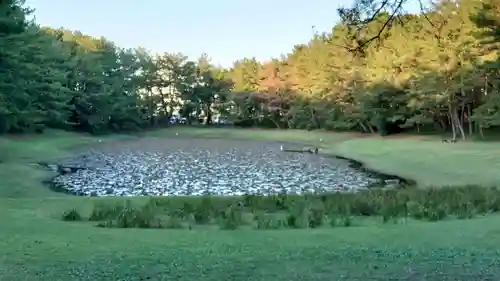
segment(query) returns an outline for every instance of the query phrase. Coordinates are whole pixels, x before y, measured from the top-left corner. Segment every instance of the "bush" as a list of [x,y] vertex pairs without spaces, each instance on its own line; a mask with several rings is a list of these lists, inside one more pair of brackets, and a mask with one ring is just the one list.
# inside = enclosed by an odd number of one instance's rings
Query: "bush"
[[254,220],[255,220],[257,224],[256,227],[258,229],[278,229],[282,228],[286,226],[286,223],[279,215],[266,213],[259,213],[254,216]]
[[235,205],[230,205],[225,211],[221,213],[220,225],[221,229],[231,230],[235,230],[236,229],[241,225],[243,224],[243,215],[241,206]]
[[339,219],[337,215],[335,214],[330,214],[329,216],[328,214],[329,223],[331,227],[335,227],[339,226]]
[[211,200],[211,197],[205,197],[201,198],[200,203],[194,208],[193,213],[194,219],[196,223],[201,224],[207,224],[210,222],[214,212],[213,208],[213,204]]
[[142,210],[132,207],[125,207],[116,219],[117,227],[122,228],[162,228],[161,220],[156,217],[153,213],[146,210]]
[[308,228],[310,224],[310,212],[309,208],[308,208],[302,204],[295,208],[295,210],[292,209],[287,217],[287,226],[291,228],[295,228],[299,229]]
[[[268,196],[248,195],[240,197],[232,196],[163,197],[151,198],[146,204],[134,206],[130,200],[114,203],[103,201],[95,204],[88,220],[99,222],[99,226],[114,227],[169,228],[179,228],[188,225],[208,225],[216,223],[223,229],[235,229],[250,222],[246,217],[250,214],[254,218],[253,222],[256,229],[295,228],[322,228],[327,222],[331,226],[351,226],[354,219],[361,216],[381,218],[383,223],[396,222],[409,218],[428,221],[438,221],[448,218],[469,219],[479,215],[500,211],[500,189],[475,186],[464,186],[420,189],[416,188],[388,189],[374,188],[354,193],[339,193],[298,195],[282,194]],[[75,209],[62,214],[63,220],[81,220],[82,218]]]
[[347,215],[346,215],[341,218],[341,222],[344,227],[348,227],[352,226],[353,222],[353,220],[351,216]]
[[79,221],[83,220],[83,218],[77,210],[73,208],[73,209],[70,210],[63,213],[62,218],[62,220],[67,221]]
[[309,210],[309,227],[312,228],[317,228],[322,226],[324,221],[325,215],[325,211],[324,207],[322,203],[320,203],[313,205]]
[[132,228],[162,228],[164,224],[163,220],[155,213],[155,209],[149,204],[142,207],[133,206],[132,201],[128,200],[124,204],[118,203],[110,205],[103,203],[96,204],[89,218],[92,221],[99,221],[98,226],[103,227]]
[[163,225],[161,225],[165,228],[174,229],[181,229],[185,227],[183,222],[182,218],[174,216],[171,216],[166,219],[166,223]]
[[[100,202],[95,204],[89,217],[90,222],[91,221],[100,221],[112,219],[116,218],[122,211],[126,205],[121,202],[115,203],[116,204],[111,204],[104,202]],[[129,204],[130,204],[130,201],[125,202]]]

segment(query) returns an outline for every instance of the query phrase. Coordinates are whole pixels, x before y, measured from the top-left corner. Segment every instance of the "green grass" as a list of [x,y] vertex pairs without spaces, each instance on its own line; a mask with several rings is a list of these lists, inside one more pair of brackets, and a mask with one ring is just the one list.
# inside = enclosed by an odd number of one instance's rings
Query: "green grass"
[[[89,213],[95,201],[108,201],[117,199],[80,198],[53,193],[39,183],[50,175],[30,163],[71,155],[70,148],[97,142],[97,138],[54,131],[42,136],[26,138],[0,138],[0,276],[0,280],[215,280],[441,280],[499,280],[500,219],[495,214],[470,220],[452,220],[433,223],[413,221],[403,225],[387,224],[367,224],[357,227],[261,231],[245,228],[231,231],[214,228],[168,230],[97,228],[90,222],[63,222],[60,214],[73,208]],[[423,140],[410,139],[353,138],[348,134],[336,134],[319,132],[212,129],[177,129],[147,133],[152,137],[170,138],[177,137],[215,137],[249,139],[283,140],[321,145],[325,151],[340,154],[364,161],[371,167],[412,178],[423,185],[468,184],[490,185],[500,183],[498,143],[443,144],[438,140],[429,137]],[[126,139],[132,136],[112,136],[104,139]]]

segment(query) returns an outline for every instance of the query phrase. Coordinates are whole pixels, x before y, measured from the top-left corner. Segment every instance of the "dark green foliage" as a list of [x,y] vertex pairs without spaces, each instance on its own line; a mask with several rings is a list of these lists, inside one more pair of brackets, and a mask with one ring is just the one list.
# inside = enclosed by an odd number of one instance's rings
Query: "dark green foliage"
[[309,219],[308,213],[306,209],[305,209],[301,212],[293,212],[287,215],[287,221],[286,219],[287,225],[288,227],[293,228],[301,229],[306,228],[308,227],[310,222]]
[[225,211],[221,212],[220,221],[220,225],[221,229],[232,230],[236,229],[244,223],[243,218],[243,208],[237,204],[236,204],[229,206]]
[[341,218],[341,222],[344,227],[348,227],[352,226],[353,222],[353,220],[351,216],[347,215],[346,215]]
[[353,217],[347,214],[337,215],[339,214],[331,214],[328,216],[329,222],[329,226],[332,227],[349,227],[353,225]]
[[311,228],[315,228],[320,227],[323,225],[325,218],[325,210],[323,205],[319,202],[315,204],[309,209],[309,227]]
[[122,211],[125,207],[124,203],[107,204],[103,202],[100,202],[95,204],[89,217],[90,222],[91,221],[99,221],[111,219],[116,218]]
[[[166,53],[156,56],[141,49],[123,49],[105,38],[98,38],[63,29],[42,28],[26,20],[31,11],[23,6],[23,1],[9,1],[0,3],[0,46],[2,59],[0,63],[0,133],[42,132],[48,127],[79,130],[96,134],[133,131],[169,125],[175,108],[181,104],[180,113],[188,124],[212,124],[217,116],[238,126],[248,127],[351,130],[388,135],[411,129],[436,128],[445,131],[453,128],[454,137],[478,134],[483,137],[483,128],[499,126],[498,108],[498,61],[491,47],[499,41],[498,4],[488,1],[464,1],[459,5],[435,5],[424,18],[405,14],[405,26],[397,22],[389,24],[396,32],[386,33],[389,44],[400,49],[368,47],[361,57],[338,46],[349,46],[364,38],[351,39],[348,21],[335,25],[332,32],[313,37],[309,43],[293,49],[289,55],[263,63],[253,59],[242,58],[229,69],[214,66],[206,53],[193,62],[180,53]],[[382,22],[375,20],[366,22],[366,36],[377,35]],[[430,23],[442,20],[434,17],[440,13],[446,18],[439,37],[428,30],[436,30]],[[491,39],[489,44],[481,44],[485,34]],[[487,62],[478,62],[479,54],[488,58]],[[475,33],[484,33],[481,38],[474,38]],[[454,40],[439,40],[440,36]]]
[[212,207],[211,201],[211,197],[204,197],[201,199],[201,203],[194,208],[194,219],[196,223],[201,224],[205,224],[209,223],[213,215],[214,211]]
[[261,213],[255,214],[254,219],[256,222],[256,228],[259,229],[278,229],[286,227],[287,225],[286,221],[284,220],[282,216],[276,214],[272,214],[263,212],[259,212]]
[[165,219],[149,205],[142,206],[134,206],[130,200],[129,200],[122,204],[113,204],[108,206],[102,203],[95,206],[89,219],[93,221],[99,221],[98,226],[105,227],[130,228],[165,228],[173,224],[169,221],[165,222]]
[[71,210],[64,212],[62,216],[62,220],[67,221],[79,221],[83,220],[83,218],[81,214],[75,209],[71,209]]
[[[226,197],[209,196],[189,197],[153,197],[147,203],[140,206],[129,201],[107,204],[106,201],[101,201],[95,205],[88,219],[112,227],[171,228],[181,228],[186,226],[218,224],[222,229],[234,229],[250,226],[260,229],[296,228],[298,229],[311,228],[351,226],[356,217],[373,217],[379,219],[384,223],[397,223],[411,219],[429,221],[438,221],[449,218],[467,219],[500,211],[500,193],[499,189],[474,186],[461,187],[386,189],[376,188],[355,193],[343,193],[295,195]],[[62,218],[71,217],[67,211]]]
[[[287,218],[287,226],[291,228],[296,228],[300,229],[304,228],[308,228],[310,224],[310,214],[309,201],[306,200],[311,197],[305,197],[289,196],[287,204],[288,213]],[[277,200],[281,200],[281,198]]]
[[162,227],[172,229],[181,229],[185,227],[184,222],[181,217],[175,216],[171,216],[166,219],[166,223],[163,225],[158,226],[161,228]]
[[[174,100],[183,98],[190,107],[183,109],[183,114],[191,119],[202,110],[207,114],[208,124],[213,114],[212,106],[218,103],[230,86],[228,80],[224,78],[223,73],[211,66],[208,60],[195,62],[180,54],[165,54],[155,58],[150,54],[141,49],[123,49],[106,39],[84,35],[77,31],[71,31],[63,29],[41,28],[25,19],[32,12],[23,6],[23,1],[3,1],[0,5],[0,46],[2,59],[0,63],[0,133],[43,132],[46,127],[62,129],[72,129],[98,134],[120,131],[134,131],[160,125],[167,125],[173,112]],[[164,91],[165,87],[173,87],[176,97]],[[170,78],[161,73],[171,72]]]
[[130,204],[126,204],[118,215],[115,220],[111,220],[115,223],[116,227],[123,228],[157,228],[161,227],[161,225],[155,216],[153,212],[135,207]]
[[329,225],[332,227],[335,227],[339,226],[339,218],[337,214],[330,214],[328,217],[329,221]]
[[[181,104],[180,113],[188,124],[212,124],[217,116],[238,126],[248,127],[351,130],[388,135],[411,129],[432,128],[453,131],[453,137],[478,134],[483,137],[483,128],[500,126],[500,119],[497,113],[499,80],[497,55],[492,51],[499,40],[499,4],[489,1],[463,1],[458,5],[446,4],[433,6],[424,17],[404,15],[405,26],[397,21],[389,24],[397,32],[385,33],[388,44],[399,48],[366,47],[362,57],[338,46],[354,46],[368,38],[379,35],[378,30],[383,27],[384,15],[361,24],[356,8],[345,14],[353,16],[333,27],[334,32],[313,37],[309,43],[295,47],[289,55],[263,63],[243,57],[229,69],[214,66],[206,53],[194,62],[180,53],[166,53],[156,56],[141,49],[123,49],[105,38],[98,38],[65,29],[42,28],[26,19],[32,12],[23,6],[23,1],[5,1],[0,4],[0,47],[2,59],[0,63],[0,133],[42,132],[48,127],[79,130],[96,134],[133,131],[169,125],[175,108]],[[366,25],[365,38],[353,39],[349,22],[357,26]],[[369,13],[373,1],[361,1]],[[439,36],[429,30],[436,30],[431,22],[441,27]],[[446,22],[434,17],[439,14],[446,18]],[[487,44],[481,44],[485,36],[489,39]]]
[[2,60],[0,70],[0,132],[43,132],[45,126],[66,129],[73,125],[81,129],[94,133],[104,129],[109,130],[113,128],[125,129],[124,118],[138,120],[142,118],[133,112],[139,112],[140,107],[137,96],[137,85],[134,81],[134,72],[141,67],[134,62],[133,53],[119,49],[103,39],[97,39],[64,30],[42,29],[33,24],[27,22],[25,16],[31,12],[21,7],[21,1],[16,1],[11,4],[0,4],[1,19],[4,30],[0,36],[0,44],[2,51]]

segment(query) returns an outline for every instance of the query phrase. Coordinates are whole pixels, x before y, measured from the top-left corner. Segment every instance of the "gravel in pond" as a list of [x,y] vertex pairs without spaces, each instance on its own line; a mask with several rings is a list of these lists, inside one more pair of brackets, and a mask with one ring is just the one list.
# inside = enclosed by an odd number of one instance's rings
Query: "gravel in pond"
[[60,165],[78,167],[78,171],[59,175],[53,179],[53,184],[59,188],[63,188],[72,193],[91,196],[134,196],[199,195],[205,194],[222,195],[267,194],[280,192],[295,193],[335,191],[355,191],[364,188],[380,180],[349,167],[348,161],[306,153],[289,153],[280,151],[280,143],[227,140],[198,140],[177,138],[168,140],[150,139],[116,145],[105,144],[98,148],[84,152],[72,158],[61,161]]

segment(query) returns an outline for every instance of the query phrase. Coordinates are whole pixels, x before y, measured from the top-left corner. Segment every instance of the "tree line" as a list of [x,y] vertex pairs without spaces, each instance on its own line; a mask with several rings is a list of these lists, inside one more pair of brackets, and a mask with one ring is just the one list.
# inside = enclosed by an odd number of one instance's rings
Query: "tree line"
[[47,128],[53,128],[84,131],[95,134],[119,131],[135,130],[166,125],[176,109],[190,120],[205,114],[208,120],[212,119],[213,106],[220,103],[230,88],[230,83],[222,78],[223,70],[212,67],[207,56],[203,56],[197,61],[190,61],[181,53],[153,55],[141,48],[133,49],[121,48],[109,40],[85,35],[77,31],[41,27],[26,18],[34,11],[24,5],[23,1],[9,0],[0,2],[0,133],[42,132]]
[[[291,52],[278,58],[262,63],[253,58],[243,58],[227,69],[215,66],[206,54],[193,62],[181,53],[152,54],[140,48],[124,50],[105,38],[97,38],[74,31],[41,27],[26,18],[32,11],[20,1],[11,0],[0,3],[0,133],[41,132],[46,128],[72,129],[96,134],[167,126],[171,117],[177,113],[189,122],[209,124],[220,117],[238,126],[282,128],[348,130],[385,135],[406,130],[439,130],[452,132],[454,138],[465,138],[474,134],[483,135],[483,130],[500,125],[500,111],[498,43],[500,39],[500,5],[492,0],[438,1],[429,10],[419,14],[406,14],[396,17],[386,12],[379,12],[353,34],[352,25],[343,21],[334,26],[331,32],[313,35],[308,43],[296,45]],[[376,38],[371,44],[359,44]]]

